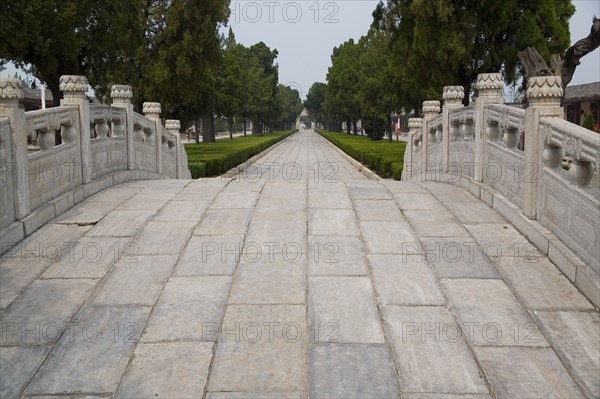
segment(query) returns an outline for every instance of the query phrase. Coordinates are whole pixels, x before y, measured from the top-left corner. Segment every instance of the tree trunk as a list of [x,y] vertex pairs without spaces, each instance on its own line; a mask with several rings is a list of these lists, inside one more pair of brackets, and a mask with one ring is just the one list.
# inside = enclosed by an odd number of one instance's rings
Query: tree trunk
[[352,123],[353,123],[353,132],[356,137],[358,135],[357,126],[357,122],[355,118]]
[[262,132],[262,125],[261,121],[257,120],[252,120],[252,134],[253,136],[257,136],[261,134]]
[[394,129],[393,128],[394,124],[393,123],[393,119],[390,113],[388,113],[388,129],[389,127],[388,141],[391,143],[393,140],[392,136],[393,134]]
[[[235,123],[235,118],[228,118],[229,126],[229,131],[230,139],[233,140],[233,126]],[[233,119],[233,123],[232,121]]]
[[45,82],[52,94],[53,98],[53,104],[54,106],[58,106],[60,105],[61,93],[59,89],[59,80],[53,76],[48,76],[50,77],[43,77],[43,78]]
[[200,142],[200,133],[201,119],[200,115],[196,115],[196,119],[194,132],[193,132],[195,137],[195,141],[198,145]]
[[348,119],[346,122],[346,132],[349,136],[351,132],[351,128],[350,123],[351,123]]
[[203,142],[216,142],[214,130],[214,120],[212,112],[206,112],[202,114],[202,132]]
[[246,137],[247,123],[247,119],[246,115],[243,115],[243,136]]

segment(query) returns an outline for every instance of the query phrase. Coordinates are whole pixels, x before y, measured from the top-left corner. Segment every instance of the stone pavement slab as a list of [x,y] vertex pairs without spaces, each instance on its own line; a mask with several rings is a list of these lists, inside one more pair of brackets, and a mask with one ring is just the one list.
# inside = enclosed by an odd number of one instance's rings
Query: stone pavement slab
[[213,341],[217,338],[221,320],[224,313],[228,295],[231,285],[231,277],[223,276],[204,276],[200,277],[173,277],[166,284],[156,305],[151,314],[141,339],[144,342],[176,341],[180,340],[193,341]]
[[365,255],[365,249],[360,237],[354,236],[316,236],[310,235],[308,238],[308,274],[312,276],[323,275],[341,275],[345,276],[360,275],[367,275],[368,272]]
[[91,197],[88,202],[84,202],[65,212],[57,218],[56,223],[65,224],[79,224],[83,225],[88,224],[90,225],[98,222],[120,204],[120,202],[114,201],[92,201]]
[[51,278],[87,278],[100,279],[107,273],[111,266],[121,258],[124,260],[133,260],[138,252],[135,245],[130,238],[124,237],[83,237],[64,251],[60,259],[52,263],[48,268],[40,277],[44,279]]
[[210,375],[208,385],[208,391],[272,392],[304,390],[307,384],[307,346],[306,309],[304,305],[229,305],[221,327],[221,333]]
[[420,242],[408,222],[404,220],[399,222],[366,221],[361,223],[362,236],[366,244],[367,249],[369,253],[392,254],[416,254],[420,253]]
[[73,321],[79,324],[72,329],[73,334],[64,334],[59,342],[42,366],[26,390],[26,394],[69,394],[81,392],[92,393],[102,393],[115,392],[129,361],[150,308],[131,305],[126,307],[87,307],[82,309]]
[[175,271],[175,275],[180,276],[221,275],[232,275],[242,253],[244,235],[216,235],[214,236],[192,236],[182,253],[178,261]]
[[260,193],[256,191],[229,191],[227,185],[226,191],[223,191],[217,195],[211,205],[211,209],[226,209],[249,208],[254,208]]
[[383,343],[384,340],[375,300],[374,294],[370,279],[366,277],[308,277],[308,298],[309,324],[317,327],[319,331],[332,328],[331,334],[322,332],[316,336],[314,342],[365,343]]
[[197,222],[157,222],[151,221],[141,230],[139,234],[134,240],[134,244],[139,255],[159,255],[170,254],[175,255],[180,253],[188,241]]
[[392,199],[391,193],[387,190],[385,186],[381,185],[378,181],[351,181],[346,183],[349,192],[351,196],[354,200],[383,200]]
[[[160,191],[156,190],[143,190],[122,203],[117,209],[122,210],[151,210],[156,211],[166,204],[174,195],[174,193],[168,193],[165,188],[160,188]],[[176,191],[180,191],[178,187]]]
[[464,225],[471,235],[482,247],[487,255],[494,260],[501,257],[510,257],[514,259],[522,258],[527,259],[533,257],[543,256],[535,246],[530,242],[511,225],[506,223],[502,224],[485,223],[477,224]]
[[303,399],[308,398],[308,394],[305,392],[233,392],[230,391],[226,392],[207,392],[206,399]]
[[402,396],[407,399],[490,399],[493,397],[488,394],[457,394],[435,393],[407,393]]
[[41,364],[50,350],[50,346],[36,346],[22,347],[15,346],[11,347],[0,347],[0,374],[3,378],[0,378],[0,396],[3,398],[10,398],[17,397]]
[[165,222],[179,221],[184,222],[192,220],[196,221],[200,219],[210,204],[210,201],[176,201],[174,200],[169,202],[164,206],[160,210],[154,217],[152,221]]
[[185,398],[201,397],[206,383],[212,352],[213,343],[179,342],[170,343],[140,344],[136,347],[132,363],[128,371],[124,376],[115,397],[124,398],[143,398],[162,397]]
[[156,210],[114,210],[97,223],[87,234],[88,237],[133,237],[141,230],[156,212]]
[[358,218],[363,221],[401,221],[403,218],[401,213],[395,201],[389,200],[355,200],[354,205]]
[[229,304],[302,304],[306,302],[306,262],[305,257],[299,258],[297,262],[286,261],[279,256],[272,262],[266,257],[259,262],[250,262],[244,259],[239,263],[229,300]]
[[418,236],[423,237],[470,237],[470,235],[460,222],[449,213],[447,209],[441,210],[435,209],[431,210],[404,210],[404,214],[416,232]]
[[40,257],[36,260],[28,260],[19,255],[8,257],[4,254],[0,266],[0,309],[6,308],[51,264],[49,261]]
[[251,209],[244,209],[218,210],[208,209],[205,213],[203,220],[195,230],[194,235],[242,235],[246,233],[247,226],[250,221],[251,213]]
[[171,272],[176,262],[176,257],[172,255],[155,255],[153,256],[141,255],[136,257],[131,261],[118,262],[93,296],[92,301],[93,305],[127,305],[134,304],[152,306],[155,302]]
[[450,280],[443,280],[442,285],[466,337],[472,345],[541,346],[549,346],[543,334],[503,281],[498,279],[454,279]]
[[381,344],[312,344],[309,350],[309,391],[312,398],[398,398],[399,394],[392,362],[386,346]]
[[554,352],[548,348],[506,347],[481,347],[474,350],[495,393],[496,398],[535,398],[539,397],[566,398],[580,398],[584,397]]
[[546,257],[538,257],[527,259],[521,258],[503,257],[496,261],[497,268],[515,292],[525,306],[532,309],[569,309],[592,310],[593,306]]
[[445,202],[444,205],[463,223],[473,224],[474,223],[507,223],[506,219],[500,215],[486,204],[481,202]]
[[373,281],[378,299],[378,303],[386,305],[392,304],[397,305],[443,305],[445,301],[441,291],[438,287],[434,273],[420,255],[368,255],[372,267]]
[[384,314],[387,338],[391,343],[400,381],[400,387],[403,392],[424,393],[450,393],[461,394],[484,393],[488,392],[485,382],[452,314],[445,307],[419,306],[404,307],[398,306],[384,306]]
[[583,387],[586,397],[600,397],[600,318],[597,312],[557,311],[537,311],[533,314],[546,336],[574,379]]
[[360,234],[355,215],[354,210],[338,209],[308,209],[308,234],[315,235],[358,235]]
[[51,280],[36,280],[26,289],[3,315],[0,322],[2,334],[0,345],[50,345],[59,339],[65,323],[69,322],[72,317],[88,297],[98,280],[84,279],[53,279]]
[[278,220],[272,221],[253,221],[250,225],[248,233],[246,236],[246,246],[251,243],[275,253],[280,253],[289,248],[301,248],[303,251],[307,244],[307,226],[304,220],[297,221],[289,220],[286,221]]
[[430,193],[425,191],[416,193],[410,192],[402,192],[404,191],[394,193],[394,197],[399,206],[403,210],[415,209],[428,210],[443,210],[445,209],[442,203],[441,203]]
[[[371,180],[323,138],[305,130],[272,148],[248,170],[227,178],[128,182],[102,191],[48,223],[5,255],[0,266],[1,397],[63,398],[156,397],[257,398],[383,397],[435,399],[562,396],[567,397],[599,397],[599,314],[545,256],[500,215],[463,189],[442,183]],[[57,324],[61,329],[52,342],[28,342]],[[25,322],[25,341],[16,325],[4,323],[15,319]]]
[[346,191],[310,191],[308,197],[308,207],[311,208],[323,209],[327,208],[340,209],[352,209],[352,204],[349,196]]
[[437,274],[441,278],[500,278],[495,266],[475,240],[471,238],[461,237],[421,237],[420,240],[423,245],[423,251],[427,260],[434,268]]

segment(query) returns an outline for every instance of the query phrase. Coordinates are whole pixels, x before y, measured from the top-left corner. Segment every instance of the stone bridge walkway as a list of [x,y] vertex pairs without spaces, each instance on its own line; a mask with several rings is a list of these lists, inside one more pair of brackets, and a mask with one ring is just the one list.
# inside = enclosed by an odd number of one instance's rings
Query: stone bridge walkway
[[368,180],[332,146],[313,132],[300,132],[276,147],[238,177],[190,181],[144,181],[127,183],[100,192],[39,230],[3,258],[0,277],[1,357],[0,397],[66,395],[70,397],[277,398],[490,398],[599,397],[599,319],[597,311],[546,258],[496,212],[461,189],[442,184]]

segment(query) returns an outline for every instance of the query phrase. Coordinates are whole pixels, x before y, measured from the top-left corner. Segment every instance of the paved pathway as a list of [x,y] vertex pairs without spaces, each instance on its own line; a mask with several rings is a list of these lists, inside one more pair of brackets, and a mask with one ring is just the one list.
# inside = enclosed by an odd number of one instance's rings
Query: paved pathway
[[3,260],[1,268],[1,397],[67,394],[71,397],[282,398],[351,398],[358,397],[449,398],[482,398],[599,397],[599,316],[587,300],[501,216],[463,190],[442,184],[368,180],[318,134],[303,131],[280,144],[237,178],[190,181],[144,181],[128,183],[102,191],[41,229]]

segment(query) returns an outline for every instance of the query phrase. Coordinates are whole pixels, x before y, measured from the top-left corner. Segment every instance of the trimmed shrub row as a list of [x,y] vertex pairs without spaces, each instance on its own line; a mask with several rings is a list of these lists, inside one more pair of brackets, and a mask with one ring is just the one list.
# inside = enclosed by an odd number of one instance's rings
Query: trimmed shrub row
[[239,165],[273,145],[289,136],[295,132],[295,131],[276,132],[259,136],[236,137],[232,140],[228,139],[222,139],[214,143],[185,144],[184,146],[188,157],[188,166],[194,179],[202,177],[209,177],[221,175],[234,167]]
[[321,130],[315,130],[321,135],[333,144],[350,156],[363,164],[383,178],[392,178],[396,180],[401,180],[406,142],[373,141],[364,136],[356,136],[343,133],[337,133]]

